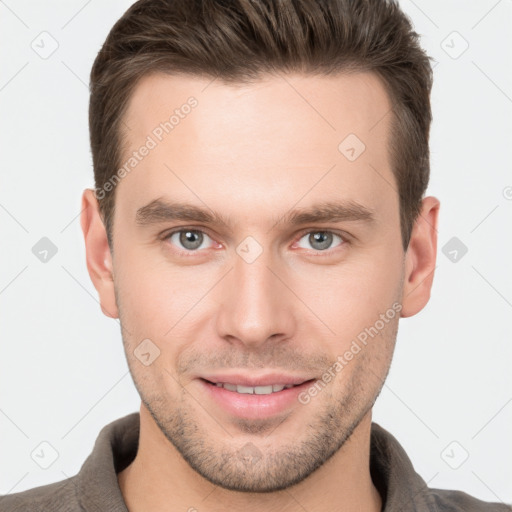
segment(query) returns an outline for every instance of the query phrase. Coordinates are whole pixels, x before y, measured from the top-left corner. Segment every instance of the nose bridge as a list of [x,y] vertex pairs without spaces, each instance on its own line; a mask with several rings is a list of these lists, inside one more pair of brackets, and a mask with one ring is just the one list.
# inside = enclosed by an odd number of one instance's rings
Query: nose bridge
[[231,339],[235,338],[247,346],[254,346],[265,343],[270,337],[291,337],[294,325],[293,306],[290,302],[290,293],[276,275],[275,265],[270,251],[259,249],[249,241],[248,245],[241,243],[233,260],[233,269],[224,285],[223,292],[225,299],[221,301],[223,307],[219,313],[218,326],[220,336]]

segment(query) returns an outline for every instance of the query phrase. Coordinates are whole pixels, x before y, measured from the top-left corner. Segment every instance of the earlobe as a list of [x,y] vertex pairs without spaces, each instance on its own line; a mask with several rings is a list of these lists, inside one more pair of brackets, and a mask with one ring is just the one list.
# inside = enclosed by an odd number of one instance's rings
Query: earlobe
[[414,225],[409,244],[405,257],[405,271],[403,288],[401,317],[410,317],[422,310],[428,302],[433,282],[437,251],[437,231],[440,203],[437,198],[430,196],[423,199],[422,204],[422,209]]
[[113,318],[118,318],[118,310],[115,298],[112,257],[108,242],[106,230],[100,214],[98,202],[94,194],[94,189],[85,189],[82,196],[81,226],[84,237],[86,252],[86,258],[87,268],[91,279],[99,295],[101,310],[107,316]]

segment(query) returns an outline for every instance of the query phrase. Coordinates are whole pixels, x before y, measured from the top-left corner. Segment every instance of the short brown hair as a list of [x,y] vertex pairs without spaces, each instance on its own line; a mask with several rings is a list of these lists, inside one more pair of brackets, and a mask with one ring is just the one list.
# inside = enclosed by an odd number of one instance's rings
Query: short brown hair
[[430,94],[432,83],[432,71],[429,58],[419,45],[419,37],[395,0],[139,0],[115,23],[96,58],[91,72],[89,122],[96,190],[103,190],[99,205],[111,249],[115,188],[105,194],[104,185],[120,166],[123,140],[121,125],[131,94],[140,78],[152,72],[182,73],[222,79],[225,83],[247,83],[255,81],[265,73],[280,71],[328,75],[346,71],[370,71],[380,77],[389,95],[392,107],[390,159],[398,190],[403,249],[407,250],[413,225],[421,209],[421,202],[429,181],[429,133],[431,121]]

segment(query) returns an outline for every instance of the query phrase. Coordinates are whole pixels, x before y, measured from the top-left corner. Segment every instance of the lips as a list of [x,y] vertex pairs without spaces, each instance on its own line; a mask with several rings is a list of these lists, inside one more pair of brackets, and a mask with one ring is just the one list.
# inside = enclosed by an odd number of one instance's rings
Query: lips
[[219,408],[230,416],[252,420],[268,418],[290,412],[299,405],[298,396],[316,380],[305,377],[295,377],[283,375],[273,375],[256,378],[239,375],[219,375],[197,378],[195,380],[202,390],[202,395],[206,400],[211,401],[213,406]]

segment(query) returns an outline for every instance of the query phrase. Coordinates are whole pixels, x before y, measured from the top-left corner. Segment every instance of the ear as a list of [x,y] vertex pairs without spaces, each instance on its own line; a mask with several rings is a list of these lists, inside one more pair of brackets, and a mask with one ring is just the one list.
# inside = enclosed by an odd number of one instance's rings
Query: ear
[[107,316],[113,318],[118,318],[118,310],[115,298],[114,287],[112,257],[109,246],[105,227],[100,213],[98,201],[94,193],[94,189],[85,189],[82,196],[81,226],[83,232],[86,250],[86,256],[87,268],[91,279],[99,295],[101,310]]
[[437,231],[440,203],[438,199],[430,196],[423,199],[421,211],[413,227],[409,245],[405,255],[405,271],[403,288],[401,317],[409,317],[415,315],[424,308],[430,298],[431,287],[433,282],[437,251]]

